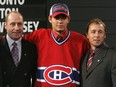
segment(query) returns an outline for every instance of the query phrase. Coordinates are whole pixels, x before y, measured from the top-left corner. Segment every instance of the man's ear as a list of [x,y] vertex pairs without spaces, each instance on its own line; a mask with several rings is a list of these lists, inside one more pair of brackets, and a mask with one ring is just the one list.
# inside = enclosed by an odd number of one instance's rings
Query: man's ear
[[68,18],[69,22],[71,18],[69,16]]
[[48,16],[48,19],[51,24],[52,16]]
[[7,23],[5,21],[4,23],[4,27],[6,30],[6,27]]
[[86,33],[86,37],[88,38],[88,33]]

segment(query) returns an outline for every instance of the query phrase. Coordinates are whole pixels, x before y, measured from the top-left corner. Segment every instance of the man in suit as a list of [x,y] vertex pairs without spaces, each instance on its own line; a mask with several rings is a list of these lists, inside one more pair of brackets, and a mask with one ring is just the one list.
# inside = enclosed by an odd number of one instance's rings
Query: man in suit
[[[100,19],[97,18],[92,20],[88,23],[87,27],[86,34],[91,46],[91,49],[90,50],[84,58],[81,66],[81,87],[116,87],[116,50],[112,48],[107,45],[106,45],[105,41],[106,35],[106,26],[104,22]],[[90,58],[89,59],[89,54],[92,50],[94,53],[94,55]]]
[[[36,46],[31,43],[27,41],[22,38],[23,28],[23,16],[18,12],[14,11],[12,12],[11,12],[6,16],[5,23],[4,23],[7,34],[6,35],[4,38],[0,39],[0,59],[2,75],[2,87],[33,87],[36,75],[37,65],[37,53]],[[15,53],[12,54],[13,46],[14,41],[17,45],[16,48]],[[14,57],[15,55],[15,59],[13,59]],[[17,58],[19,59],[16,59]]]

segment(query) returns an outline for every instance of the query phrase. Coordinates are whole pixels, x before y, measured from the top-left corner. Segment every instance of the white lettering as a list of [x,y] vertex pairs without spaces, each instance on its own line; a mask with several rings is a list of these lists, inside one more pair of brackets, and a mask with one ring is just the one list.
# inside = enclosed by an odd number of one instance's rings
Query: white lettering
[[9,12],[14,11],[18,11],[18,8],[5,8],[7,9],[3,8],[0,8],[0,12],[1,16],[0,14],[1,19],[3,19],[5,15],[6,16]]
[[27,21],[29,22],[25,21],[24,24],[24,31],[22,32],[33,32],[35,29],[36,31],[39,25],[39,21],[35,22],[36,21]]
[[25,0],[0,0],[0,5],[19,5],[17,4],[22,5],[25,3]]
[[30,22],[28,22],[27,26],[28,24],[28,32],[32,32],[34,30],[30,30],[33,28],[32,24],[31,20]]
[[[26,32],[33,32],[35,29],[36,31],[39,25],[39,21],[25,21],[24,24],[24,28],[23,32],[25,33]],[[0,22],[0,33],[3,33],[4,31],[4,22]]]
[[5,8],[0,8],[0,14],[1,14],[0,18],[3,19],[4,18],[4,14]]
[[62,77],[61,73],[63,72],[55,70],[54,73],[54,77],[52,77],[56,80],[61,80],[61,75]]
[[19,5],[23,5],[25,2],[25,0],[20,1],[22,0],[18,0]]
[[39,25],[39,21],[35,22],[33,22],[33,24],[35,28],[35,30],[37,30]]
[[5,5],[6,1],[7,0],[0,0],[0,5]]
[[0,33],[3,33],[4,27],[4,22],[0,22]]

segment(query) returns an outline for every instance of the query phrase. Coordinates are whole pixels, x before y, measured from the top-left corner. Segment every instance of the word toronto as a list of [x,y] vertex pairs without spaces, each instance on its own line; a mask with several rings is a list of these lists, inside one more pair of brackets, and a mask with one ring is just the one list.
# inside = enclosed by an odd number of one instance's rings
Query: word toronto
[[[14,6],[21,5],[23,5],[25,2],[25,0],[0,0],[0,15],[1,13],[0,17],[1,19],[5,19],[4,18],[7,14],[8,13],[12,11],[19,11],[19,9],[18,8],[14,8]],[[11,6],[11,8],[8,7]]]
[[[2,20],[4,20],[6,15],[10,12],[13,11],[17,11],[18,13],[19,9],[18,6],[24,5],[26,0],[0,0],[0,21],[1,19],[0,24],[0,33],[4,33],[4,21]],[[24,34],[26,32],[33,32],[33,31],[38,29],[39,23],[39,21],[24,21],[24,32],[23,30]]]
[[0,0],[0,5],[23,5],[25,1],[26,0]]

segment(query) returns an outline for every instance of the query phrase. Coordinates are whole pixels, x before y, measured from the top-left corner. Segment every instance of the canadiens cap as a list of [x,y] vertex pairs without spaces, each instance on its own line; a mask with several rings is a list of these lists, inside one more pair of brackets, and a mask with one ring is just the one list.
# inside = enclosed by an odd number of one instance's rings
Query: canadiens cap
[[53,18],[54,17],[60,14],[63,14],[69,17],[69,10],[67,6],[67,5],[60,3],[56,3],[58,4],[54,4],[51,8],[50,10],[50,14]]

